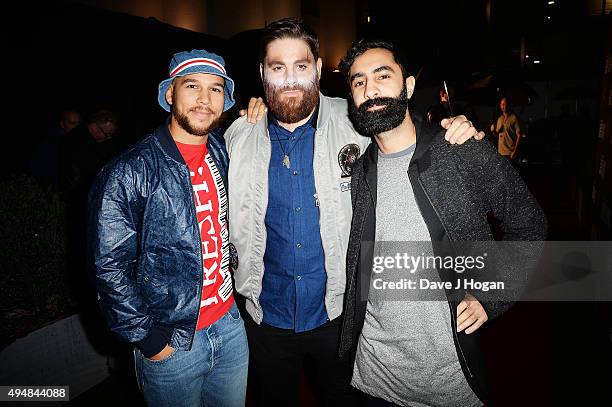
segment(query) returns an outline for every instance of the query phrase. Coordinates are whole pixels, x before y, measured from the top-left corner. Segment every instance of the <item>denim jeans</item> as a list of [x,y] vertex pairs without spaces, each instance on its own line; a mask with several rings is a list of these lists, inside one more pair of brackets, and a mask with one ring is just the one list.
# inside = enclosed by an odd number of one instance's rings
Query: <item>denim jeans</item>
[[191,351],[176,350],[168,357],[160,361],[153,361],[145,357],[136,348],[134,353],[137,378],[148,406],[170,406],[174,407],[187,406],[241,407],[245,405],[249,352],[243,321],[235,304],[226,314],[212,325],[196,332]]

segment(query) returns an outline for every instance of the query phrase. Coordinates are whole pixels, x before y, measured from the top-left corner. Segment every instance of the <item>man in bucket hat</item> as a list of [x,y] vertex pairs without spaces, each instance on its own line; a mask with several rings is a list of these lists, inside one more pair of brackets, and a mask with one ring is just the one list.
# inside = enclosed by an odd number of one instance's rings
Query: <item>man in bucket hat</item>
[[100,307],[111,329],[124,340],[133,343],[137,378],[148,404],[158,406],[243,406],[245,402],[248,354],[244,325],[233,299],[227,216],[227,171],[228,159],[222,136],[215,132],[219,117],[234,104],[232,79],[226,73],[223,57],[201,50],[176,53],[170,63],[169,78],[160,83],[158,101],[162,108],[171,113],[169,120],[124,153],[105,166],[96,179],[90,193],[89,246]]

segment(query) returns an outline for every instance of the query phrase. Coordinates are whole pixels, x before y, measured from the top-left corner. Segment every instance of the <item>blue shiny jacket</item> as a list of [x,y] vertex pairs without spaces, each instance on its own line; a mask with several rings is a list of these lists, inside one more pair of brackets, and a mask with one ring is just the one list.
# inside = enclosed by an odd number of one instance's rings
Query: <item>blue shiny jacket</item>
[[[89,197],[88,246],[99,304],[111,330],[118,334],[123,340],[134,343],[146,354],[155,354],[168,343],[176,349],[189,350],[194,336],[200,304],[203,269],[200,238],[189,170],[173,140],[166,125],[162,125],[104,167],[92,185]],[[212,132],[208,138],[208,150],[215,162],[227,187],[228,158],[221,132]]]

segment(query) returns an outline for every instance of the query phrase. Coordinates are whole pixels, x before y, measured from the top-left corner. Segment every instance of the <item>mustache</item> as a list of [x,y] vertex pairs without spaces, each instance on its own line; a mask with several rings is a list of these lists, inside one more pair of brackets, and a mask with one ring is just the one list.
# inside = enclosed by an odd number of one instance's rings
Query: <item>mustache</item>
[[393,103],[396,99],[395,98],[387,97],[377,97],[379,98],[370,99],[364,102],[360,105],[358,109],[362,112],[366,113],[375,113],[373,112],[367,112],[367,110],[374,106],[378,105],[379,106],[383,105],[388,106]]
[[194,107],[190,109],[189,108],[189,112],[201,112],[210,114],[214,114],[215,112],[211,109],[207,107],[206,108],[198,107]]
[[298,84],[280,85],[276,85],[269,83],[268,83],[271,88],[276,92],[295,91],[306,91],[307,87],[303,85]]
[[285,81],[281,83],[276,82],[264,75],[263,81],[264,87],[267,87],[276,92],[288,91],[292,91],[297,90],[306,91],[314,86],[317,86],[317,79],[316,74],[311,78],[299,81],[293,81],[289,82]]
[[289,91],[303,91],[305,90],[304,87],[298,86],[286,86],[276,90],[282,92]]

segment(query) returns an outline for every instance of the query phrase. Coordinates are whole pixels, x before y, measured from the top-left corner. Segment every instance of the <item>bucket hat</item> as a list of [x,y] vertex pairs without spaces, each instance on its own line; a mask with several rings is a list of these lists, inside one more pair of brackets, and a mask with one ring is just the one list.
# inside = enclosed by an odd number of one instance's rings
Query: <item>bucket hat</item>
[[216,75],[225,78],[224,97],[224,106],[223,111],[226,111],[233,106],[235,102],[233,94],[234,88],[234,81],[227,75],[224,59],[219,55],[202,50],[192,50],[177,53],[173,55],[169,65],[169,78],[162,81],[159,85],[158,102],[163,109],[170,112],[170,105],[167,103],[165,95],[173,80],[178,77],[196,73],[202,73]]

